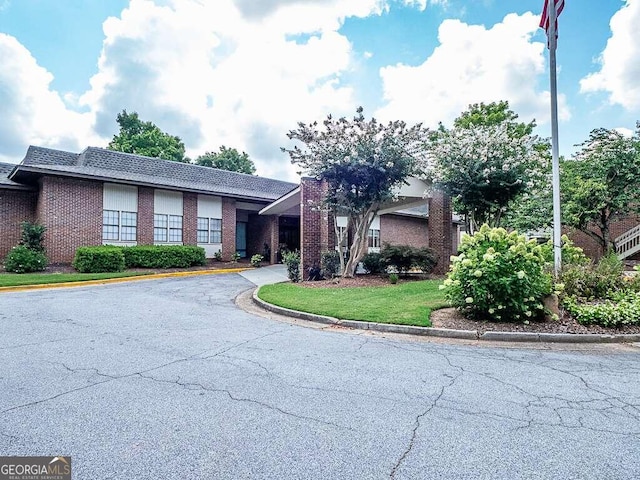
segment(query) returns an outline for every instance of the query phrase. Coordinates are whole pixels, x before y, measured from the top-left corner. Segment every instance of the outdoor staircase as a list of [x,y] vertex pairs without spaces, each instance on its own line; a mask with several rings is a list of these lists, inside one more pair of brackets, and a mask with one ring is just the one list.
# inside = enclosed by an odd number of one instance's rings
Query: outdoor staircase
[[616,246],[616,252],[620,260],[625,259],[640,251],[640,225],[637,225],[624,233],[615,239],[614,243]]

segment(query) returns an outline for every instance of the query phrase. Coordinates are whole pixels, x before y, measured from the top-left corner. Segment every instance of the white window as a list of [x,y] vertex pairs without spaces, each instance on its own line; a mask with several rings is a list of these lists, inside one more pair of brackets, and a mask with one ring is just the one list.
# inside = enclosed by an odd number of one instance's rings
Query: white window
[[136,244],[137,232],[138,189],[134,186],[108,183],[103,183],[103,231],[102,238],[104,244],[113,243]]
[[183,217],[178,215],[154,214],[154,243],[182,243],[183,225]]
[[103,242],[112,241],[135,242],[137,234],[137,212],[130,212],[114,210],[103,210]]
[[197,244],[222,243],[222,220],[214,218],[198,217],[197,222]]
[[154,243],[164,243],[181,244],[183,240],[183,196],[181,192],[168,191],[156,189],[154,192]]
[[378,229],[369,229],[368,236],[368,247],[371,248],[379,248],[380,246],[380,230]]

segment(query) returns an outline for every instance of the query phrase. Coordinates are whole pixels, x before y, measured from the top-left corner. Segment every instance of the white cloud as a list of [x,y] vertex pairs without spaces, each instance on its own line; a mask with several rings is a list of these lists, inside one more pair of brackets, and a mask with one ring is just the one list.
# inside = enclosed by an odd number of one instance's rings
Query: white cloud
[[0,118],[0,158],[20,159],[29,143],[78,151],[89,145],[104,146],[117,130],[116,115],[122,110],[137,111],[142,119],[152,121],[165,131],[183,138],[191,157],[223,145],[246,151],[256,163],[261,174],[282,178],[294,178],[295,168],[278,148],[289,143],[286,133],[301,121],[321,120],[326,114],[351,115],[356,105],[355,87],[343,79],[360,65],[363,56],[354,54],[351,43],[339,30],[346,18],[380,15],[388,10],[391,3],[402,3],[421,9],[445,0],[267,0],[259,2],[243,0],[131,0],[119,16],[107,19],[103,25],[104,39],[98,62],[98,72],[90,79],[90,88],[85,92],[56,92],[51,87],[52,75],[38,64],[29,51],[12,37],[0,35],[0,57],[4,60],[0,73],[0,102],[9,114]]
[[[512,109],[521,115],[523,121],[535,117],[540,124],[549,121],[549,92],[537,90],[538,79],[546,73],[543,42],[532,42],[532,36],[537,29],[538,18],[531,13],[521,15],[509,14],[499,23],[490,28],[479,25],[470,25],[457,20],[446,20],[440,25],[438,37],[440,44],[422,64],[415,67],[401,64],[382,68],[380,72],[383,81],[384,97],[387,103],[376,114],[383,119],[403,119],[435,126],[439,121],[448,124],[472,103],[508,100]],[[570,116],[565,97],[559,95],[559,117],[566,121]]]
[[168,0],[161,6],[150,0],[131,0],[129,7],[117,18],[109,18],[104,24],[105,39],[99,62],[99,71],[91,80],[91,89],[80,98],[80,102],[96,114],[95,130],[107,139],[116,131],[115,116],[123,109],[138,112],[143,119],[153,121],[162,129],[183,138],[191,156],[225,145],[247,151],[257,164],[261,174],[293,176],[293,168],[278,148],[287,143],[286,133],[300,121],[320,120],[329,112],[340,114],[352,111],[355,104],[353,88],[342,83],[341,76],[355,63],[350,42],[337,31],[346,17],[379,14],[385,7],[381,0],[332,1],[284,0],[253,8],[254,4],[224,0],[205,2],[194,0]]
[[632,130],[628,128],[624,127],[618,127],[613,129],[614,130],[624,136],[628,138],[634,137],[633,136],[635,132]]
[[403,3],[408,6],[417,7],[422,11],[426,10],[427,4],[437,5],[441,5],[445,6],[448,4],[448,0],[403,0]]
[[87,114],[81,114],[68,110],[59,94],[49,88],[54,76],[38,64],[29,51],[12,36],[0,32],[0,57],[2,61],[0,72],[0,103],[3,111],[0,117],[0,159],[7,161],[14,161],[24,155],[27,145],[32,144],[57,148],[77,150],[80,144],[79,138],[87,138],[91,137],[88,125],[90,121]]
[[601,66],[600,70],[585,77],[580,82],[581,92],[585,93],[602,91],[608,93],[610,104],[618,104],[629,110],[640,109],[640,28],[640,0],[627,0],[625,5],[611,17],[610,25],[612,33],[599,60]]

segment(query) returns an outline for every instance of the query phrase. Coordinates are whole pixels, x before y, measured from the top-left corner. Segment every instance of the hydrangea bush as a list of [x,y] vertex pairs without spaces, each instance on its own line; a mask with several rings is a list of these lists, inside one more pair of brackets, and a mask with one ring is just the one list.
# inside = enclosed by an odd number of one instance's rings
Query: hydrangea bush
[[471,318],[498,321],[524,321],[541,317],[544,313],[543,299],[552,292],[552,275],[545,271],[545,257],[542,247],[534,240],[527,241],[524,235],[520,235],[516,232],[510,233],[501,228],[492,228],[484,224],[474,236],[464,236],[461,243],[458,256],[453,256],[451,269],[442,287],[449,303]]

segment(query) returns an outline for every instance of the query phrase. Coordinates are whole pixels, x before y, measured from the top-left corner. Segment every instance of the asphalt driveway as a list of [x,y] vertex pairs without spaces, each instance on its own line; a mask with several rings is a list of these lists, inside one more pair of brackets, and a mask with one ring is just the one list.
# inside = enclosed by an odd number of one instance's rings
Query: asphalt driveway
[[0,455],[72,455],[74,479],[195,479],[199,478],[406,479],[632,479],[640,477],[640,348],[636,346],[592,346],[571,350],[458,344],[329,328],[319,329],[264,318],[237,308],[232,299],[253,285],[239,274],[220,275],[135,282],[102,286],[0,294]]

